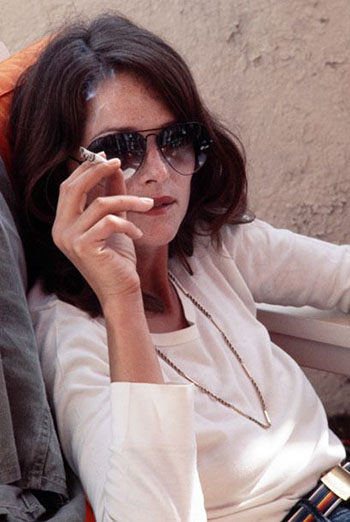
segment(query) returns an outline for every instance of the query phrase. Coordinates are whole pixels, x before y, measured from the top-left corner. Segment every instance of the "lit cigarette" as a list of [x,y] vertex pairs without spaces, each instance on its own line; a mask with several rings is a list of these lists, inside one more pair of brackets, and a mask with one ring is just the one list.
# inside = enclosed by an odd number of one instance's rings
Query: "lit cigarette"
[[80,147],[79,152],[80,152],[80,156],[83,161],[87,161],[97,163],[104,163],[108,160],[104,157],[94,153],[90,151],[83,147]]
[[[88,161],[92,163],[104,163],[108,161],[105,157],[96,154],[81,146],[79,149],[80,155],[82,161]],[[133,174],[137,171],[133,168],[128,168],[124,170],[122,170],[122,172],[125,180],[126,180],[133,176]]]

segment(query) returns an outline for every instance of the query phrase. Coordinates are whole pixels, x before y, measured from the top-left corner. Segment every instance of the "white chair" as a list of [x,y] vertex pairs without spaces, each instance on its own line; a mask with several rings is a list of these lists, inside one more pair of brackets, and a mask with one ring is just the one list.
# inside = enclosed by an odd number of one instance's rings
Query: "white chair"
[[297,308],[262,304],[258,304],[258,318],[269,330],[272,340],[292,356],[301,366],[335,373],[350,376],[350,315],[333,310],[329,311],[320,310],[310,307],[303,307]]

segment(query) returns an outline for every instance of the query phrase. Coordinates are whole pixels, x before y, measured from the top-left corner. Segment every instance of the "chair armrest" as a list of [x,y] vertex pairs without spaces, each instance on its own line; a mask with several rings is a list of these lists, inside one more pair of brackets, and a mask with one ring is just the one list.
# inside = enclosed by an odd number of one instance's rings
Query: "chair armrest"
[[302,307],[298,308],[263,304],[258,304],[257,318],[269,330],[272,341],[286,351],[302,366],[350,376],[350,315],[334,310],[320,310],[310,307]]

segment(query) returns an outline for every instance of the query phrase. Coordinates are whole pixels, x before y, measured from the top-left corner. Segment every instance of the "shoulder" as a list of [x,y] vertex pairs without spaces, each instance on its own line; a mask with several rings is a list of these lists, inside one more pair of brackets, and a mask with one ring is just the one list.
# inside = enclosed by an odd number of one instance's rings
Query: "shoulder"
[[40,281],[37,281],[28,294],[28,301],[30,310],[35,324],[43,317],[48,321],[47,326],[58,322],[61,323],[71,323],[76,324],[77,321],[80,321],[97,325],[99,324],[103,325],[103,320],[98,318],[91,318],[88,313],[68,303],[61,300],[54,294],[47,294],[44,290]]
[[51,384],[58,369],[64,374],[70,369],[76,365],[78,360],[83,360],[87,358],[98,359],[104,368],[108,360],[106,331],[103,318],[92,318],[85,312],[74,306],[59,299],[54,294],[45,294],[40,283],[36,283],[29,293],[28,300],[44,374]]
[[105,338],[105,326],[103,318],[93,318],[86,312],[70,304],[59,299],[56,295],[45,293],[40,282],[37,282],[30,291],[28,297],[28,301],[33,323],[37,337],[39,341],[39,349],[46,348],[47,343],[43,341],[50,337],[51,344],[59,345],[70,340],[75,341],[77,337],[82,340],[88,338],[101,338],[104,342]]
[[[217,264],[222,257],[226,257],[237,262],[242,258],[246,259],[252,251],[256,250],[260,251],[265,250],[264,243],[268,245],[272,241],[270,237],[274,235],[274,228],[261,220],[255,219],[253,221],[240,224],[226,224],[220,229],[218,241],[201,229],[195,239],[193,257],[188,259],[193,272],[198,272],[199,267],[208,264]],[[173,269],[174,262],[169,266]]]
[[210,236],[201,233],[196,237],[194,255],[196,257],[201,257],[203,252],[210,256],[215,256],[219,253],[229,253],[231,257],[243,250],[247,253],[254,249],[261,249],[265,243],[267,246],[282,237],[286,237],[292,233],[290,231],[282,229],[277,229],[262,220],[254,219],[253,221],[239,224],[225,224],[220,231],[220,242],[213,241]]
[[221,230],[221,236],[223,244],[229,246],[238,247],[242,244],[247,245],[253,245],[265,242],[281,236],[287,236],[293,233],[288,230],[276,228],[266,222],[259,219],[254,219],[253,221],[240,224],[226,224]]

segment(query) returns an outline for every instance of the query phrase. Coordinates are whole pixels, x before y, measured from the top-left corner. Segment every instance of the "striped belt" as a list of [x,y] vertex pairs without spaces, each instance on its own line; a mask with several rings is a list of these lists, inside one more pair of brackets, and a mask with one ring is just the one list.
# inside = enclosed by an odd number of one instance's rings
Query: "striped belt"
[[335,467],[321,477],[320,482],[311,492],[308,496],[300,500],[283,521],[284,522],[313,522],[316,520],[311,511],[315,509],[326,517],[343,501],[349,500],[350,496],[350,461],[348,461]]

